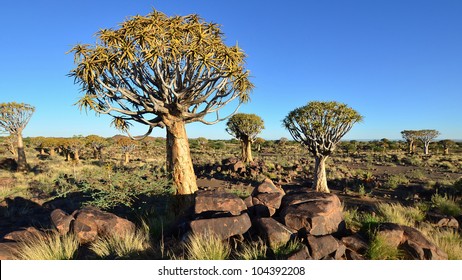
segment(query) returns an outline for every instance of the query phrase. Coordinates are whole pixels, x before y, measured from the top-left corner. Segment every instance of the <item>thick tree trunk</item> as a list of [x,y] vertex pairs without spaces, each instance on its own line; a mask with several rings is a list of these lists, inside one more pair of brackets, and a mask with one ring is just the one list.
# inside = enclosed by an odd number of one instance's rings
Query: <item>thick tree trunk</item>
[[49,151],[48,152],[50,156],[55,156],[55,149],[53,148],[49,148]]
[[242,159],[245,163],[249,163],[254,161],[253,160],[251,148],[251,143],[249,139],[243,139],[244,140],[241,140],[242,155]]
[[415,149],[414,142],[415,141],[410,141],[409,144],[409,153],[412,154],[413,154]]
[[325,166],[325,161],[327,160],[328,156],[316,156],[315,159],[315,165],[314,176],[313,187],[316,191],[321,192],[330,193],[330,191],[327,184],[327,180]]
[[427,142],[429,143],[424,143],[424,155],[428,155],[429,153],[429,144],[431,143]]
[[169,119],[165,121],[167,129],[167,168],[172,177],[173,182],[176,187],[176,194],[183,195],[193,194],[198,190],[190,152],[189,144],[185,128],[185,124],[183,120],[177,119]]
[[46,155],[45,150],[44,148],[39,148],[40,151],[39,152],[40,155]]
[[27,162],[24,148],[23,139],[21,133],[18,133],[17,138],[17,142],[18,158],[17,165],[18,163],[17,170],[18,171],[26,171],[28,170],[28,166]]
[[449,155],[449,148],[444,148],[444,155]]

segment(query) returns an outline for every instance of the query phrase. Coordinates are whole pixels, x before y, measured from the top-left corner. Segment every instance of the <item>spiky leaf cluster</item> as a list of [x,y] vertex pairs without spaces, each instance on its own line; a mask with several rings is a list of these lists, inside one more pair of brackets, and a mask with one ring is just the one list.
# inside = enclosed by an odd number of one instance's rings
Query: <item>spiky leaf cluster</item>
[[[226,46],[223,41],[223,35],[218,24],[208,23],[196,15],[169,17],[160,12],[154,11],[145,16],[135,16],[120,24],[119,29],[104,29],[97,33],[98,40],[95,45],[76,45],[71,51],[75,56],[76,68],[69,73],[81,87],[84,95],[77,103],[81,109],[92,110],[98,113],[108,114],[114,117],[113,125],[122,130],[128,130],[132,120],[149,126],[148,135],[157,126],[163,127],[166,116],[174,116],[188,122],[200,121],[209,124],[222,120],[218,114],[219,109],[238,97],[240,102],[247,102],[253,85],[249,80],[249,73],[245,68],[245,53],[237,46]],[[203,118],[209,113],[216,113],[215,121],[207,121]]]
[[362,116],[353,109],[342,103],[334,102],[323,102],[315,101],[309,103],[305,106],[296,109],[290,112],[283,121],[283,126],[288,129],[294,140],[305,145],[315,155],[328,155],[334,150],[336,145],[341,139],[352,127],[356,123],[362,121]]
[[264,123],[262,119],[258,116],[254,114],[239,113],[234,115],[228,120],[227,125],[226,131],[231,135],[236,138],[242,140],[249,140],[250,142],[254,142],[257,136],[264,128]]
[[28,123],[35,109],[34,107],[28,104],[12,102],[8,103],[0,103],[0,133],[8,133],[11,135],[17,135],[22,133],[22,131]]

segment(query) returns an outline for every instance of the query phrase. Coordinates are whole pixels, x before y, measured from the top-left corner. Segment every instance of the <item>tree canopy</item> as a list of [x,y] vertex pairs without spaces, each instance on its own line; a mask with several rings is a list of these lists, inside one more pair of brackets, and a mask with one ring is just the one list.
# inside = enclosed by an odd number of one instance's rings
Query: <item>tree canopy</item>
[[32,105],[21,103],[11,102],[9,103],[0,103],[0,133],[8,133],[12,135],[17,135],[21,133],[28,123],[31,117],[35,110],[35,109]]
[[283,125],[287,128],[294,139],[308,147],[309,151],[316,155],[328,155],[334,150],[335,146],[340,140],[352,127],[356,123],[362,121],[363,117],[353,109],[342,103],[334,102],[323,102],[316,101],[310,102],[305,106],[300,107],[290,112],[283,121]]
[[[154,11],[146,16],[135,16],[122,23],[118,29],[103,29],[97,33],[98,41],[94,46],[80,44],[72,48],[77,66],[70,74],[81,87],[85,94],[77,103],[81,109],[88,109],[104,114],[109,114],[114,118],[113,123],[119,129],[127,131],[131,124],[130,120],[149,125],[148,135],[154,127],[164,127],[168,115],[174,115],[187,123],[197,121],[210,124],[223,120],[217,112],[237,97],[241,103],[249,100],[249,94],[253,87],[249,79],[249,73],[244,67],[245,55],[238,45],[229,47],[224,44],[219,25],[206,22],[196,15],[168,17],[160,12]],[[216,113],[216,118],[212,121],[204,119],[207,113]]]
[[239,113],[232,116],[227,122],[227,126],[226,130],[229,134],[238,139],[242,140],[247,138],[250,142],[254,142],[258,135],[264,128],[264,123],[262,119],[258,116],[254,114]]

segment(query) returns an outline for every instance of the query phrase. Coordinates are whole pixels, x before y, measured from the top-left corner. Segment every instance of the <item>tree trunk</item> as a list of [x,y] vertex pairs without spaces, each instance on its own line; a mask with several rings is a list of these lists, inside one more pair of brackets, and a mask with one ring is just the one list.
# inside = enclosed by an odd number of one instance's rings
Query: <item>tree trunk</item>
[[242,159],[245,163],[249,163],[254,161],[253,160],[251,148],[251,143],[249,139],[243,139],[241,140],[242,154]]
[[444,149],[444,155],[449,155],[449,148],[447,147],[445,148]]
[[124,155],[123,163],[124,165],[129,163],[130,157],[129,153],[127,152],[125,152]]
[[167,171],[171,174],[173,182],[176,188],[176,194],[183,195],[193,194],[198,190],[190,152],[189,144],[185,128],[185,124],[183,120],[173,118],[165,120],[167,131]]
[[328,156],[324,156],[320,155],[322,156],[316,156],[315,159],[315,165],[314,176],[313,187],[316,191],[321,192],[330,193],[330,191],[327,184],[327,180],[325,166],[325,161],[327,160]]
[[26,171],[28,170],[28,166],[27,162],[24,148],[23,139],[21,133],[18,133],[17,138],[17,142],[18,158],[17,165],[18,163],[17,170],[18,171]]
[[40,151],[39,152],[40,155],[46,155],[44,148],[39,148]]
[[429,142],[427,143],[428,142],[424,143],[424,155],[428,155],[429,153],[429,145],[430,143]]
[[410,141],[409,144],[409,153],[412,154],[413,154],[415,149],[414,142],[415,141]]
[[77,151],[76,149],[73,153],[74,157],[74,159],[77,163],[80,162],[79,153],[78,149]]

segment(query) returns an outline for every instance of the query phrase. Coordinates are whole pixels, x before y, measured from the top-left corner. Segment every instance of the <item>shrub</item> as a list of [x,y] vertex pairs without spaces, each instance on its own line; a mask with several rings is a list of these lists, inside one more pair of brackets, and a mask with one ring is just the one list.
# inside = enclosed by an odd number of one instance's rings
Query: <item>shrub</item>
[[70,260],[75,258],[79,247],[79,243],[76,237],[72,234],[61,236],[58,232],[54,231],[43,235],[44,236],[38,235],[34,238],[26,239],[20,242],[17,255],[19,259],[30,260]]
[[457,216],[462,214],[462,210],[455,199],[451,198],[446,195],[443,196],[437,193],[432,196],[431,200],[433,207],[435,207],[440,213],[451,216]]
[[448,260],[462,260],[462,235],[453,229],[441,228],[436,228],[427,223],[423,223],[418,229],[432,242],[442,250],[448,254]]
[[288,243],[273,249],[274,254],[276,259],[287,259],[288,256],[293,253],[297,251],[302,248],[303,245],[297,240],[296,239],[294,240],[290,240]]
[[225,260],[229,257],[231,250],[230,245],[226,242],[222,241],[217,235],[213,234],[205,233],[207,234],[192,234],[185,245],[187,259],[192,260]]
[[399,185],[405,185],[409,183],[409,181],[404,175],[400,174],[396,175],[392,175],[390,176],[385,184],[385,186],[392,189],[396,189]]

